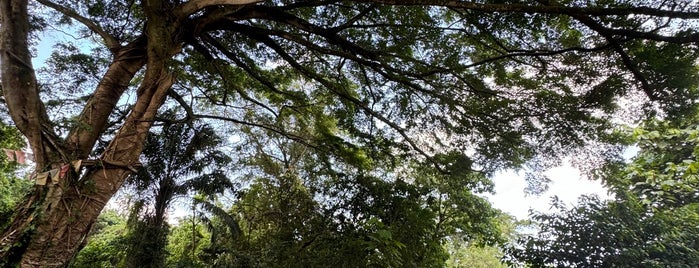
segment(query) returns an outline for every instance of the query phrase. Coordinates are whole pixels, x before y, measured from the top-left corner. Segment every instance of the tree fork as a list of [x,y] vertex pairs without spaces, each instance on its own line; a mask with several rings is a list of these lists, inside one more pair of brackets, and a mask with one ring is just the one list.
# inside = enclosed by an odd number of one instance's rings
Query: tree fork
[[[144,82],[144,91],[150,93],[147,97],[139,98],[136,106],[145,108],[141,110],[133,110],[122,127],[107,148],[101,159],[103,163],[126,163],[124,167],[110,168],[106,165],[92,167],[79,179],[77,173],[69,172],[70,175],[55,185],[38,186],[30,199],[22,205],[21,213],[15,217],[12,227],[2,237],[2,258],[20,261],[21,267],[62,267],[67,265],[86,238],[92,225],[106,204],[118,190],[137,164],[146,137],[158,108],[162,105],[167,92],[175,80],[169,73],[162,73],[161,77],[150,83]],[[14,244],[26,240],[26,244],[20,247],[11,248]],[[25,232],[31,226],[35,227],[33,232]]]
[[[147,134],[157,111],[164,101],[166,95],[175,78],[165,70],[164,59],[160,57],[154,62],[151,57],[144,82],[139,89],[139,95],[135,107],[100,159],[104,163],[126,163],[124,167],[112,168],[94,166],[86,171],[82,177],[72,171],[57,184],[37,186],[29,198],[19,206],[11,225],[0,237],[0,258],[11,263],[19,263],[21,267],[65,267],[83,244],[92,225],[106,204],[118,190],[137,164]],[[51,129],[46,111],[40,98],[28,48],[27,37],[29,26],[26,0],[1,1],[2,28],[2,71],[4,94],[13,119],[22,133],[28,138],[37,160],[37,172],[58,168],[73,160],[86,158],[105,127],[110,114],[136,72],[142,68],[148,59],[146,51],[146,38],[142,37],[115,51],[114,59],[80,116],[80,124],[73,129],[65,140],[60,139]],[[89,130],[85,130],[84,126],[89,126]]]

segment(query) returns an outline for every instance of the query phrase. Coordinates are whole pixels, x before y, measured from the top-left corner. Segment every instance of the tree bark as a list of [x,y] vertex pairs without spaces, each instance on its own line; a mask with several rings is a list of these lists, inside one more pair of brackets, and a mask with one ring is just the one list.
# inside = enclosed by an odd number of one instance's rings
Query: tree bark
[[[69,172],[68,176],[55,185],[37,186],[29,199],[19,208],[11,226],[0,238],[0,258],[6,258],[10,260],[21,260],[21,267],[63,267],[71,260],[104,206],[120,187],[138,161],[143,141],[150,125],[149,120],[142,114],[132,114],[127,119],[133,124],[126,124],[114,138],[104,155],[97,161],[98,165],[91,167],[80,179],[77,173]],[[135,72],[143,66],[144,59],[130,61],[117,57],[96,92],[104,92],[105,97],[93,97],[95,105],[85,108],[93,110],[96,116],[101,113],[108,116],[116,101],[121,93],[116,85],[128,84]],[[74,137],[84,137],[75,148],[91,148],[99,135],[92,133],[81,133],[76,130]],[[73,154],[69,159],[48,165],[47,169],[60,167],[76,159]],[[112,103],[100,109],[100,99]],[[22,246],[13,248],[18,241]],[[107,86],[112,81],[121,81]],[[88,153],[78,153],[85,157]],[[37,171],[42,171],[37,164]],[[30,228],[35,231],[27,232]]]
[[[85,160],[106,127],[109,116],[136,73],[147,63],[146,75],[138,91],[138,97],[132,111],[101,157],[83,172],[70,171],[57,184],[37,185],[29,198],[18,208],[12,223],[0,236],[0,259],[10,264],[17,263],[22,267],[63,267],[67,265],[86,238],[92,225],[106,204],[138,165],[144,141],[159,107],[163,104],[167,92],[174,82],[174,78],[167,70],[165,63],[177,50],[172,39],[166,42],[167,46],[152,37],[142,37],[125,46],[114,50],[114,59],[80,116],[78,123],[64,141],[54,133],[39,94],[27,42],[29,27],[27,0],[1,0],[0,5],[0,17],[3,28],[0,34],[0,55],[3,93],[12,117],[20,131],[26,136],[35,155],[37,173],[63,167],[73,160]],[[153,34],[160,38],[172,38],[167,35]]]
[[[21,212],[15,219],[11,228],[3,234],[1,244],[3,248],[27,238],[25,246],[2,254],[14,254],[0,257],[17,258],[21,256],[20,265],[24,267],[63,267],[70,261],[86,237],[93,223],[111,197],[116,193],[126,179],[138,165],[138,160],[146,137],[158,108],[162,105],[166,94],[175,79],[167,73],[162,73],[157,77],[149,77],[139,91],[144,92],[127,119],[95,166],[90,167],[81,178],[77,173],[69,172],[69,176],[56,185],[38,186],[32,196],[22,207]],[[29,233],[25,232],[28,227],[34,227],[35,231]],[[135,69],[133,65],[123,67]],[[106,76],[104,80],[109,80],[111,76]]]
[[32,149],[37,156],[35,160],[38,168],[44,168],[50,160],[46,156],[50,155],[51,149],[46,140],[53,133],[51,129],[46,128],[48,117],[40,99],[34,70],[31,61],[31,56],[28,46],[28,34],[30,28],[27,9],[27,0],[3,0],[0,4],[0,22],[2,26],[0,32],[0,56],[3,94],[12,118],[16,126],[27,138]]

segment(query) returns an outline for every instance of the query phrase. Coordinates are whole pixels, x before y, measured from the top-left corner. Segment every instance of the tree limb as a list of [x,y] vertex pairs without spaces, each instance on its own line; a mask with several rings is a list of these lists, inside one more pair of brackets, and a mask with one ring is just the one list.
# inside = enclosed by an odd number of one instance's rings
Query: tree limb
[[38,2],[59,12],[80,22],[87,27],[92,31],[99,35],[104,40],[106,44],[108,49],[113,52],[119,49],[121,46],[120,42],[113,36],[107,32],[95,22],[79,14],[74,10],[60,5],[48,0],[37,0]]
[[191,0],[182,4],[176,8],[174,12],[176,16],[180,18],[184,18],[194,13],[199,10],[203,9],[210,6],[223,5],[245,5],[262,2],[264,0]]
[[267,36],[258,35],[257,39],[264,43],[276,52],[293,67],[300,71],[306,76],[319,82],[320,83],[339,97],[348,101],[357,106],[375,118],[386,124],[397,132],[414,151],[423,156],[432,163],[435,168],[446,175],[448,172],[442,168],[442,166],[431,156],[426,152],[407,134],[406,130],[381,114],[370,108],[367,104],[337,88],[337,86],[323,77],[303,66],[284,50],[282,47]]
[[[584,15],[576,15],[571,16],[601,35],[611,44],[613,49],[621,58],[624,65],[632,74],[637,81],[641,84],[641,88],[644,92],[651,100],[655,101],[659,100],[655,93],[653,91],[650,84],[646,78],[636,66],[636,65],[620,44],[618,39],[615,39],[612,33],[605,27],[588,16]],[[549,4],[555,4],[554,0],[546,3]],[[540,3],[544,1],[539,0]]]
[[569,15],[606,16],[627,16],[631,14],[661,17],[668,17],[684,19],[699,19],[699,12],[670,10],[649,7],[645,6],[635,7],[569,7],[557,5],[539,5],[517,4],[490,4],[478,3],[474,1],[456,1],[434,0],[356,0],[353,2],[374,3],[401,6],[436,6],[465,9],[486,12],[503,12],[526,13],[560,14]]
[[312,144],[311,144],[302,137],[287,132],[283,130],[278,129],[271,126],[258,123],[254,123],[241,120],[229,117],[201,114],[194,114],[192,118],[199,119],[211,119],[225,121],[239,124],[264,129],[276,133],[293,140],[311,148],[318,149],[318,147]]
[[144,36],[117,50],[112,63],[109,67],[85,106],[79,117],[79,124],[73,128],[66,139],[70,148],[75,156],[81,158],[85,158],[89,154],[97,140],[107,126],[109,117],[116,106],[119,99],[128,87],[130,82],[138,70],[142,68],[146,61],[146,52],[142,47],[146,42]]

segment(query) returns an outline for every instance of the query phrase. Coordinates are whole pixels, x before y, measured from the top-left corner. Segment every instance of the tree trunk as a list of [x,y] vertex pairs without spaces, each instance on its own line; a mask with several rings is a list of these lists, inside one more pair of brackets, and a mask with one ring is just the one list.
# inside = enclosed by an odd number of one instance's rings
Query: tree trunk
[[[68,264],[86,238],[92,225],[103,208],[139,164],[139,157],[147,134],[159,107],[163,104],[167,92],[174,82],[174,77],[167,71],[165,63],[177,50],[173,40],[161,40],[170,36],[160,34],[139,38],[126,46],[113,49],[115,58],[79,117],[79,123],[69,134],[66,139],[59,138],[54,132],[40,97],[27,43],[29,28],[27,0],[0,0],[0,7],[0,61],[2,65],[2,90],[13,120],[21,132],[26,136],[35,155],[36,173],[63,167],[75,160],[86,160],[99,137],[103,134],[109,116],[137,71],[147,63],[146,75],[137,92],[138,96],[133,109],[101,157],[90,161],[83,172],[70,171],[57,184],[37,185],[32,193],[18,208],[10,227],[0,235],[0,265],[18,263],[23,267],[63,267]],[[161,29],[147,29],[153,32],[168,27],[168,23],[160,23]]]
[[[144,108],[143,110],[135,109],[131,112],[125,123],[95,165],[87,167],[85,174],[80,177],[72,171],[56,185],[37,186],[31,198],[23,204],[10,229],[3,234],[1,244],[5,258],[19,260],[22,267],[62,267],[67,265],[85,239],[92,225],[106,204],[137,166],[140,153],[158,107],[163,103],[165,94],[174,81],[171,75],[163,74],[156,79],[149,79],[142,91],[152,93],[148,98],[141,98],[135,106]],[[8,249],[17,242],[21,242],[22,246]],[[33,232],[26,231],[34,228]]]

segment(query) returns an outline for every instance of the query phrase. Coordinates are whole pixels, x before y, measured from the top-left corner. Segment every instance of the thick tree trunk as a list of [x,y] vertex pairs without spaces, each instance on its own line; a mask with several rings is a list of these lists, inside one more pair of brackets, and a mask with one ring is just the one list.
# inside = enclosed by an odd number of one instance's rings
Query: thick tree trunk
[[[121,186],[126,178],[132,171],[138,163],[138,159],[151,123],[144,115],[134,111],[129,117],[128,123],[123,126],[108,148],[102,158],[103,165],[91,167],[85,176],[79,181],[75,181],[61,190],[57,190],[55,196],[47,196],[46,205],[42,206],[41,212],[43,216],[37,223],[36,231],[29,241],[28,246],[24,252],[21,263],[22,267],[61,267],[66,265],[72,258],[90,230],[91,226],[105,205]],[[156,103],[151,103],[151,107],[160,106]]]
[[[80,179],[78,173],[69,172],[68,176],[55,185],[36,186],[33,192],[17,210],[13,222],[0,238],[0,260],[15,262],[21,261],[22,267],[47,267],[64,266],[70,260],[104,206],[118,189],[130,172],[129,163],[137,163],[140,149],[151,123],[143,124],[129,124],[117,135],[109,148],[112,153],[102,158],[101,167],[92,167]],[[90,131],[80,126],[70,133],[66,143],[54,134],[40,98],[28,48],[27,39],[29,25],[26,0],[7,0],[1,2],[0,11],[2,22],[0,60],[2,64],[2,78],[3,94],[15,124],[27,138],[34,153],[37,173],[59,167],[74,160],[86,158],[105,127],[107,120],[118,100],[128,86],[135,73],[144,66],[146,60],[145,39],[140,39],[116,52],[113,62],[80,116],[81,126],[90,126]],[[129,116],[132,123],[144,120],[143,114]]]
[[[13,226],[3,234],[1,244],[3,249],[20,241],[23,246],[4,253],[6,258],[19,260],[22,267],[62,267],[67,265],[85,239],[92,225],[106,204],[121,186],[129,174],[136,169],[143,144],[157,110],[165,99],[165,94],[175,80],[168,73],[162,73],[160,77],[148,79],[139,91],[145,92],[144,98],[140,98],[135,107],[100,159],[87,168],[85,175],[79,178],[77,173],[69,172],[69,176],[56,185],[38,186],[32,197],[25,203],[13,222]],[[25,232],[32,228],[33,232]]]
[[145,76],[137,92],[137,99],[130,114],[99,159],[86,161],[91,164],[76,172],[71,170],[59,182],[36,187],[34,191],[17,210],[11,226],[0,235],[0,262],[19,263],[21,267],[63,267],[68,264],[86,238],[92,225],[106,204],[119,189],[127,177],[136,170],[146,136],[157,113],[174,81],[166,66],[168,61],[178,50],[175,32],[171,19],[159,19],[163,14],[160,0],[143,2],[148,15],[154,19],[148,26],[144,35],[124,47],[109,47],[114,53],[114,60],[78,118],[79,123],[64,140],[55,134],[40,98],[27,41],[29,29],[27,0],[0,0],[0,56],[2,76],[2,90],[13,120],[21,132],[28,138],[30,146],[34,152],[37,173],[63,167],[75,160],[86,160],[99,137],[103,135],[110,115],[135,74],[146,65]]
[[[23,267],[62,267],[67,265],[85,239],[93,223],[105,205],[121,186],[137,164],[144,141],[158,108],[162,105],[167,91],[173,83],[173,77],[166,72],[162,64],[150,64],[134,109],[103,155],[80,176],[81,172],[71,172],[57,184],[37,185],[30,197],[19,207],[11,225],[0,237],[0,261],[12,263],[18,263]],[[0,4],[0,12],[3,27],[0,37],[0,59],[2,63],[2,79],[3,93],[12,117],[20,131],[27,137],[36,157],[36,171],[41,172],[60,167],[74,160],[85,159],[104,130],[108,118],[120,97],[137,71],[143,67],[148,57],[146,52],[147,40],[142,38],[116,51],[114,61],[85,107],[79,119],[82,124],[71,132],[65,141],[54,134],[39,95],[27,42],[29,25],[26,0],[3,0]]]
[[44,141],[52,131],[44,127],[49,120],[40,98],[35,75],[32,65],[27,39],[30,27],[28,20],[27,0],[1,0],[0,5],[0,25],[2,25],[0,32],[0,61],[2,65],[2,92],[13,120],[18,128],[28,140],[33,150],[38,156],[35,161],[39,168],[45,167],[50,160],[43,156],[49,155],[52,151]]

